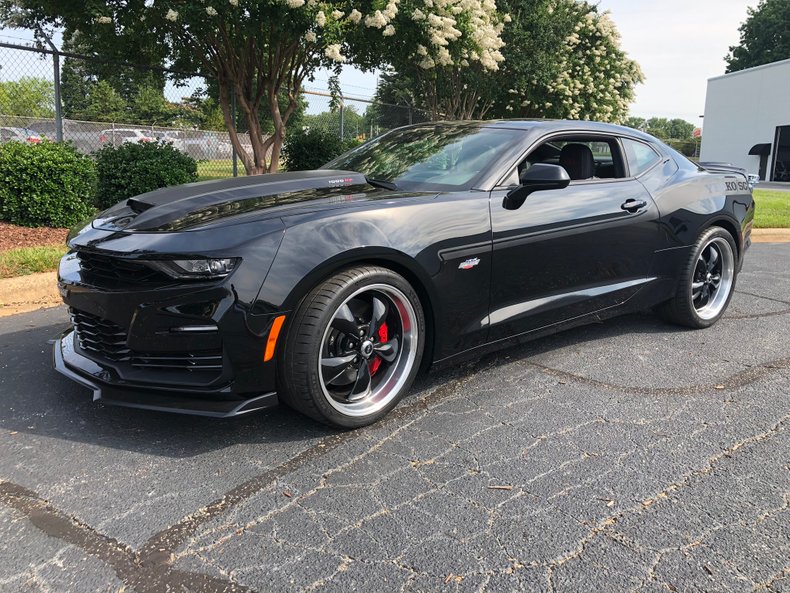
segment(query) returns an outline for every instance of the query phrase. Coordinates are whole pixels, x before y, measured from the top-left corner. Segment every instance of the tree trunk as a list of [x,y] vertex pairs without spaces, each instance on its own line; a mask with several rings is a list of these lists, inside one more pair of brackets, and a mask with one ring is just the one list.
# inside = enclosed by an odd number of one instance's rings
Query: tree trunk
[[218,80],[219,86],[219,93],[220,105],[223,115],[223,119],[230,138],[231,143],[245,168],[246,173],[249,175],[251,170],[254,168],[254,164],[250,156],[242,146],[236,127],[231,107],[230,93],[230,89],[226,80],[221,78]]

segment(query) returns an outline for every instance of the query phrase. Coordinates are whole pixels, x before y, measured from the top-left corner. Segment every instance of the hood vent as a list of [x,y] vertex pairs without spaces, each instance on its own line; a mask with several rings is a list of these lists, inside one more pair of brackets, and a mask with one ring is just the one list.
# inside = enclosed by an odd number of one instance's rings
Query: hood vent
[[153,207],[153,204],[147,203],[140,200],[136,198],[129,198],[125,204],[135,212],[139,214]]

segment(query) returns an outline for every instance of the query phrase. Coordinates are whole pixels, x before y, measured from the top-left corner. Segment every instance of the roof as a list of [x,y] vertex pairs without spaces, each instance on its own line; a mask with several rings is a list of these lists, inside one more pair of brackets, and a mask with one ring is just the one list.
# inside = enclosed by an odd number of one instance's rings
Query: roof
[[577,120],[527,119],[500,119],[496,120],[476,120],[454,121],[422,122],[409,127],[416,127],[428,125],[469,126],[481,126],[506,129],[515,129],[524,130],[543,129],[547,131],[554,131],[583,132],[588,131],[622,135],[625,134],[651,141],[656,140],[651,136],[633,128],[609,123]]
[[732,72],[709,78],[708,81],[721,80],[719,79],[735,77],[740,75],[749,74],[762,70],[787,67],[790,71],[790,59],[786,59],[778,61]]

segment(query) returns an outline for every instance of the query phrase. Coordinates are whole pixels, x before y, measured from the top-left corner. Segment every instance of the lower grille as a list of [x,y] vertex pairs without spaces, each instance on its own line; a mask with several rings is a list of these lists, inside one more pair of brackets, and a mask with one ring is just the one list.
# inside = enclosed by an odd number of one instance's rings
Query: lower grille
[[123,328],[111,322],[87,313],[71,309],[70,313],[72,322],[75,329],[78,346],[82,349],[96,354],[105,359],[115,362],[123,362],[131,359],[131,350],[126,346],[127,334]]
[[76,336],[76,342],[79,348],[100,358],[115,363],[125,363],[134,368],[167,371],[209,371],[217,373],[221,372],[223,365],[222,349],[191,352],[144,353],[129,349],[127,345],[127,332],[120,326],[91,314],[73,309],[69,309]]
[[141,354],[135,353],[131,360],[131,365],[136,368],[159,369],[173,369],[193,371],[220,371],[222,368],[222,355],[221,351],[208,351],[195,354],[174,353],[160,354]]

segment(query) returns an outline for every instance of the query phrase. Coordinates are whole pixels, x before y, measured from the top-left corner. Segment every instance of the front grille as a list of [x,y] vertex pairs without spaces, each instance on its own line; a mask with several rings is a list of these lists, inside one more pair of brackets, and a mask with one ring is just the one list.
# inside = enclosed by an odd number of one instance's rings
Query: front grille
[[204,371],[221,372],[223,363],[222,349],[216,349],[194,352],[179,352],[145,353],[132,350],[127,347],[127,334],[125,330],[114,323],[72,308],[70,313],[76,336],[76,342],[79,348],[100,358],[115,363],[125,363],[134,368],[166,371],[170,370],[181,371]]
[[99,286],[112,287],[131,286],[141,284],[163,284],[172,283],[173,279],[166,274],[137,261],[129,259],[99,254],[86,251],[77,251],[77,257],[80,263],[80,269],[83,280],[87,283]]
[[131,350],[126,346],[127,334],[123,328],[111,322],[90,314],[73,309],[70,309],[71,317],[75,329],[78,346],[82,349],[96,354],[102,358],[115,362],[129,361],[131,357]]

